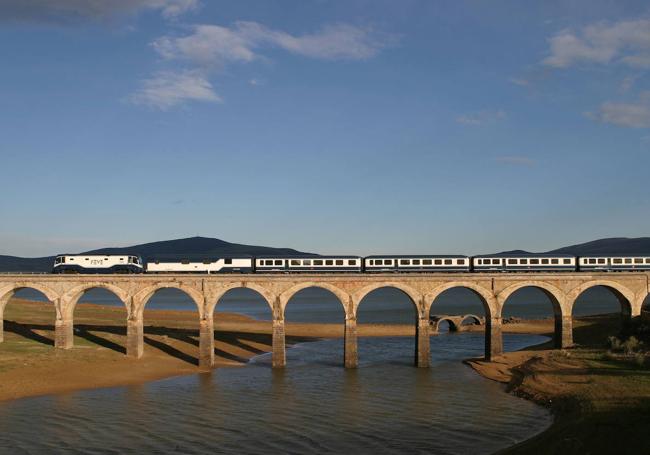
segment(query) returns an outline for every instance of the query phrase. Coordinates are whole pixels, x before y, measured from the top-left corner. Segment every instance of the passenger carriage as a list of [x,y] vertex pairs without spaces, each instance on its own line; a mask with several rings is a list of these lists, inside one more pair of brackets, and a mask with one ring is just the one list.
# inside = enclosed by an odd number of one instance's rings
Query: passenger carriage
[[65,273],[90,274],[132,273],[143,273],[144,269],[142,259],[136,255],[59,255],[55,257],[52,273],[58,274]]
[[576,257],[568,255],[534,255],[515,255],[493,256],[476,256],[472,258],[473,266],[473,270],[477,272],[501,271],[505,272],[526,271],[544,272],[545,271],[576,271]]
[[470,257],[459,255],[384,255],[382,256],[369,256],[364,259],[364,270],[369,273],[394,272],[470,272]]
[[582,271],[625,271],[646,270],[650,270],[650,255],[636,256],[631,256],[621,255],[619,256],[586,256],[578,258],[579,269]]
[[178,261],[153,260],[148,262],[146,266],[147,273],[205,273],[209,274],[214,273],[249,273],[253,271],[253,257],[228,257],[226,258],[215,258],[200,260],[191,260],[189,259]]
[[362,258],[357,256],[340,256],[286,257],[268,256],[268,257],[255,257],[255,271],[258,273],[306,273],[310,272],[321,273],[355,272],[360,273],[362,270]]

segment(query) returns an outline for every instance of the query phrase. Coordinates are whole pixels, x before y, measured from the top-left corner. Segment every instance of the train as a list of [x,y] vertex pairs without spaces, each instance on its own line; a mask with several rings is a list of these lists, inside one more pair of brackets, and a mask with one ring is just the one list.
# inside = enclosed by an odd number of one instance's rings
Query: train
[[139,254],[104,255],[84,255],[64,254],[55,257],[52,273],[101,274],[123,273],[172,274],[197,273],[203,274],[244,273],[416,273],[449,272],[539,272],[650,271],[650,255],[580,256],[545,254],[523,254],[470,256],[456,255],[374,255],[365,257],[357,256],[247,256],[212,258],[201,260],[184,260],[178,261],[152,260],[145,263]]

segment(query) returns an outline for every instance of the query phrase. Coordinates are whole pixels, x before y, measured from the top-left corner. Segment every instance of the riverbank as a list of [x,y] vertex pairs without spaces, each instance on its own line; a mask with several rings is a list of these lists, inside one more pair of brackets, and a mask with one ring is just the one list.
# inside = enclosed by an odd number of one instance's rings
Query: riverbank
[[[126,308],[87,304],[79,304],[75,312],[75,327],[74,350],[61,350],[53,348],[55,311],[51,304],[15,299],[5,308],[4,342],[0,344],[0,401],[39,395],[67,392],[77,390],[142,383],[173,376],[198,373],[198,314],[191,311],[145,310],[144,354],[141,359],[126,358]],[[270,352],[272,348],[272,327],[270,321],[261,321],[239,314],[215,312],[215,367],[231,367],[243,365],[254,356]],[[322,324],[292,323],[288,321],[286,325],[287,348],[297,343],[327,338],[344,337],[344,324]],[[359,325],[358,336],[414,336],[414,327],[410,325],[373,325]]]
[[650,439],[646,436],[650,426],[650,378],[649,359],[643,355],[627,356],[611,353],[607,346],[607,336],[618,333],[618,316],[583,317],[582,324],[573,331],[576,347],[563,351],[552,350],[550,342],[523,350],[504,354],[491,363],[475,360],[467,362],[484,377],[505,383],[508,391],[550,408],[554,415],[554,422],[549,429],[531,439],[503,451],[504,454],[627,454],[650,453]]

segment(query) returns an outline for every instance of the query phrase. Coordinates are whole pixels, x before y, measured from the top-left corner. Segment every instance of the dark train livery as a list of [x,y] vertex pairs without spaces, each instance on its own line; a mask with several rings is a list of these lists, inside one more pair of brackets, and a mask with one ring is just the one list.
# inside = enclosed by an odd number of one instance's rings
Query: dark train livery
[[481,272],[574,272],[605,271],[609,272],[624,271],[650,271],[650,255],[579,256],[540,254],[466,256],[458,255],[376,255],[364,257],[356,256],[255,256],[246,256],[219,258],[199,261],[183,260],[174,262],[154,260],[144,264],[140,256],[131,254],[127,255],[60,255],[56,257],[52,273],[147,273],[151,274],[178,273],[381,273]]

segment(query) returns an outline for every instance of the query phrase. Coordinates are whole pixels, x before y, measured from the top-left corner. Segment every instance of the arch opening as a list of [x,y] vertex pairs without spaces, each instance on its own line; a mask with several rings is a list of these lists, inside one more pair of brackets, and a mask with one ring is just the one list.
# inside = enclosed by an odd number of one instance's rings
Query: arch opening
[[[484,318],[490,314],[489,305],[483,296],[475,290],[464,286],[456,286],[446,289],[438,294],[430,304],[429,313],[429,318],[432,324],[435,324],[436,319],[446,316],[452,316],[463,317],[467,315],[477,315]],[[447,333],[456,331],[459,327],[454,322],[454,326],[448,326],[448,330],[439,330],[438,333]],[[474,325],[460,318],[458,325],[463,326],[469,326]]]
[[573,334],[576,343],[583,345],[604,344],[609,336],[618,335],[626,326],[631,318],[632,307],[631,303],[622,291],[612,286],[601,284],[596,284],[582,289],[575,299],[572,306]]
[[77,294],[71,304],[71,311],[74,321],[74,327],[75,345],[106,348],[126,355],[126,337],[127,333],[126,324],[128,314],[126,304],[117,293],[117,289],[101,286],[92,286],[84,289]]
[[[368,359],[372,361],[379,358],[384,361],[406,363],[406,358],[403,353],[409,343],[408,338],[417,335],[416,330],[418,318],[418,310],[416,301],[405,290],[389,285],[375,288],[366,293],[357,304],[356,313],[359,341],[358,348],[360,359]],[[415,336],[416,358],[418,349],[418,340]]]
[[143,325],[144,344],[151,347],[150,353],[155,355],[166,354],[193,365],[199,365],[199,316],[198,303],[186,290],[172,286],[161,286],[148,293],[142,304]]
[[[563,314],[559,295],[554,294],[561,292],[550,287],[546,288],[539,285],[525,284],[507,295],[502,303],[502,321],[504,325],[504,331],[516,333],[546,335],[552,336],[553,344],[556,348],[562,348],[572,343],[568,340],[563,340]],[[504,352],[518,349],[520,347],[509,343],[504,343]]]
[[248,287],[235,287],[228,290],[214,302],[214,312],[215,330],[212,335],[214,342],[214,354],[216,362],[229,362],[246,363],[252,356],[262,354],[270,351],[272,346],[271,321],[273,315],[269,302],[259,291]]
[[26,344],[38,348],[54,346],[55,332],[54,322],[57,314],[56,308],[53,301],[48,298],[44,291],[30,286],[18,286],[7,291],[4,295],[0,295],[0,308],[2,315],[2,330],[0,334],[0,339],[10,345],[20,346]]

